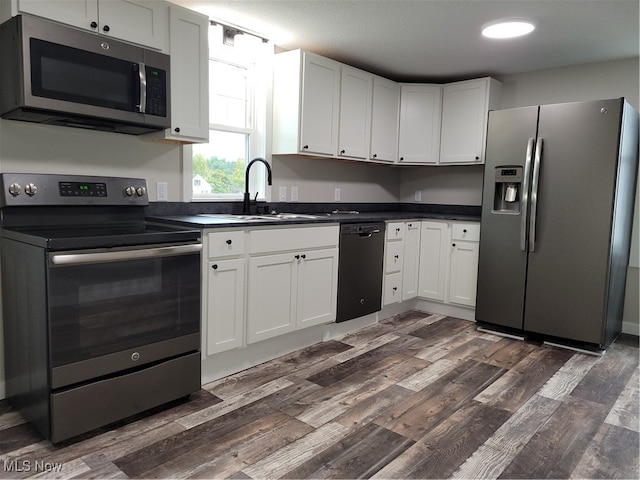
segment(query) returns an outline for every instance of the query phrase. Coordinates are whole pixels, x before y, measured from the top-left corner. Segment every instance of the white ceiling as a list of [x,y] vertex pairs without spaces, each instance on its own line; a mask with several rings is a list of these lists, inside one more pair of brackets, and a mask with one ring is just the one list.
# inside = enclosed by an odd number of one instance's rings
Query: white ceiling
[[[488,75],[500,75],[639,56],[639,0],[171,0],[207,14],[214,19],[258,33],[286,50],[301,48],[400,81],[448,81]],[[531,35],[507,41],[484,39],[480,33],[482,25],[501,18],[522,18],[531,20],[537,27]]]

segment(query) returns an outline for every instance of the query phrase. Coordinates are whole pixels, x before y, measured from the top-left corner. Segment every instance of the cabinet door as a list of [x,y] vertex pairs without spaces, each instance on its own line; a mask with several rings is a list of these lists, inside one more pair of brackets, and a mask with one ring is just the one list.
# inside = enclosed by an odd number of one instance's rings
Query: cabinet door
[[165,132],[165,137],[185,142],[201,142],[205,143],[209,141],[209,89],[208,80],[209,76],[208,41],[208,32],[209,24],[208,17],[193,11],[171,4],[169,8],[170,19],[169,24],[169,42],[171,66],[171,129]]
[[478,258],[478,243],[474,242],[454,241],[452,246],[450,276],[449,285],[449,302],[474,307],[475,305],[477,280]]
[[336,320],[337,285],[338,261],[338,248],[330,249],[306,252],[301,254],[297,264],[298,271],[297,278],[297,329],[304,328],[314,325],[325,324]]
[[[98,32],[98,0],[18,0],[18,11],[24,13],[28,13],[84,29]],[[94,21],[95,27],[91,26]]]
[[402,271],[403,275],[402,286],[402,301],[413,298],[418,297],[418,279],[420,259],[420,222],[407,222],[406,226],[404,242],[404,259]]
[[99,0],[99,33],[123,40],[161,50],[165,47],[168,9],[166,2],[154,0]]
[[294,254],[290,253],[249,258],[248,289],[247,336],[247,344],[273,337],[293,331],[296,327],[295,314],[296,304],[295,300],[296,290],[296,268]]
[[379,77],[374,77],[373,86],[373,95],[371,119],[371,133],[370,156],[370,160],[393,162],[397,161],[400,99],[400,85],[395,82]]
[[243,343],[244,331],[245,279],[245,259],[233,259],[231,260],[213,261],[209,262],[208,266],[206,299],[207,309],[203,335],[203,351],[210,355],[234,348],[241,347]]
[[421,222],[420,247],[419,288],[419,296],[431,299],[444,301],[445,297],[447,266],[448,224],[443,222]]
[[338,156],[362,159],[367,159],[371,130],[371,107],[373,75],[367,72],[343,65],[341,71],[340,107]]
[[338,143],[338,131],[340,92],[340,64],[329,59],[305,52],[303,68],[302,106],[299,149],[303,152],[336,155]]
[[483,146],[488,113],[488,78],[454,83],[444,86],[443,93],[442,119],[440,153],[440,163],[480,163],[483,158]]
[[400,111],[398,161],[404,164],[431,164],[438,163],[440,139],[441,105],[441,87],[436,85],[402,85],[401,90],[401,104]]

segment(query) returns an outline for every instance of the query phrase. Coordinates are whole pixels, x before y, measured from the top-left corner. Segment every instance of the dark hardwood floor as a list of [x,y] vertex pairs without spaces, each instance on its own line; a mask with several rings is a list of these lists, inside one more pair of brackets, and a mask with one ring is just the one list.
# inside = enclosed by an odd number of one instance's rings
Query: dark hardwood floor
[[391,318],[338,340],[326,341],[207,385],[190,399],[57,446],[42,440],[5,401],[0,402],[0,477],[5,478],[388,478],[639,478],[639,375],[637,343],[619,340],[601,357],[496,336],[476,331],[472,322],[414,311]]

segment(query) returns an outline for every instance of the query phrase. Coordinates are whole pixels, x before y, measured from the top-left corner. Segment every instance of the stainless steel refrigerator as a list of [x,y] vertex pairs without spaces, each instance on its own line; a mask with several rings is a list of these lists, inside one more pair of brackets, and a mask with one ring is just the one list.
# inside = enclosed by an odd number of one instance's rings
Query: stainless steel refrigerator
[[584,345],[588,349],[604,349],[616,338],[621,328],[627,267],[629,258],[638,158],[638,113],[623,99],[536,106],[489,112],[483,192],[476,313],[477,324],[512,333],[537,334],[559,343]]

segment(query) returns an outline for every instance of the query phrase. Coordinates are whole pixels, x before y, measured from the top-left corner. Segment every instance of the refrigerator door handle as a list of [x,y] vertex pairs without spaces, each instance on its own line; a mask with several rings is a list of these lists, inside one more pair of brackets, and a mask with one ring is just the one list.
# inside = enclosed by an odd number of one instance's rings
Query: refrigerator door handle
[[524,170],[524,178],[522,188],[522,207],[520,231],[520,248],[523,252],[527,250],[527,228],[529,200],[529,187],[531,166],[534,148],[534,138],[529,138],[527,146]]
[[543,140],[540,136],[536,141],[534,165],[531,194],[531,206],[530,225],[529,229],[530,233],[529,240],[529,251],[534,253],[535,249],[536,227],[536,218],[538,194],[538,189]]

